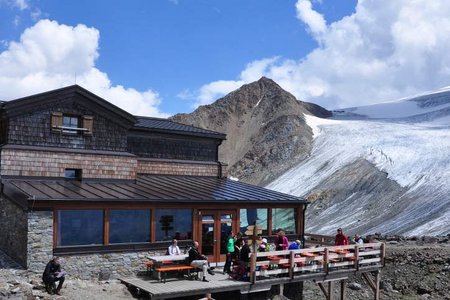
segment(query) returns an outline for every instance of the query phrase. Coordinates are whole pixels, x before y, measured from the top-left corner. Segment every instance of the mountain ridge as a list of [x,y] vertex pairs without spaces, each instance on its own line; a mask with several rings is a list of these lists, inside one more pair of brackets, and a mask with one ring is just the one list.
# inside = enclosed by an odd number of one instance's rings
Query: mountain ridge
[[226,133],[228,139],[221,148],[221,160],[230,162],[230,174],[242,181],[262,185],[275,190],[306,198],[311,201],[306,213],[306,231],[333,235],[337,227],[344,227],[348,234],[365,234],[379,232],[385,234],[424,235],[444,235],[450,233],[450,133],[450,91],[442,91],[399,101],[330,112],[319,106],[300,101],[266,77],[244,86],[210,105],[198,108],[194,113],[173,116],[174,120]]

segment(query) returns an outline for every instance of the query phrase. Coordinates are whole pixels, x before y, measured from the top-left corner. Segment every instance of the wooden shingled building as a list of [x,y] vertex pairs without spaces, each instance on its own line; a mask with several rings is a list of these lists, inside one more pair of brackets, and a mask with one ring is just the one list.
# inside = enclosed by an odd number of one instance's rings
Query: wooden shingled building
[[24,266],[41,272],[49,259],[55,255],[63,257],[65,269],[73,275],[87,278],[128,274],[138,271],[149,253],[164,252],[170,241],[175,238],[179,240],[182,247],[197,239],[202,250],[213,262],[224,261],[226,235],[230,232],[245,231],[248,225],[257,223],[262,227],[264,235],[270,238],[280,229],[297,238],[303,236],[306,201],[300,198],[228,179],[226,165],[218,160],[219,146],[226,137],[221,133],[156,118],[134,116],[81,87],[76,85],[40,94],[0,103],[0,165],[1,187],[0,212],[0,248]]

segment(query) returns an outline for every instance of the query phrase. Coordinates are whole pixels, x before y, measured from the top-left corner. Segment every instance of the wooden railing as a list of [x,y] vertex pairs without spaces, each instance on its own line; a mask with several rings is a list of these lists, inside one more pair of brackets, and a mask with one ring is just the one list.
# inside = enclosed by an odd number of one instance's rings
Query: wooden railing
[[330,246],[334,246],[335,244],[335,237],[331,236],[321,235],[317,234],[305,233],[304,235],[305,239],[305,243],[308,245]]
[[291,279],[298,275],[302,275],[313,272],[326,274],[340,270],[356,271],[368,266],[376,266],[380,267],[384,266],[385,250],[385,243],[367,243],[369,244],[326,247],[310,248],[298,250],[291,250],[250,253],[250,279],[253,284],[258,280],[274,277],[281,274],[285,274]]

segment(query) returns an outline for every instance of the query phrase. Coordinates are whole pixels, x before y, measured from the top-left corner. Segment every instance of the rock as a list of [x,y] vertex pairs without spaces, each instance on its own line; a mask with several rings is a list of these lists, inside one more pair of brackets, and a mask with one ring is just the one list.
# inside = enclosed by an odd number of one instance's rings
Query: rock
[[389,282],[385,281],[381,281],[380,285],[381,289],[382,289],[387,292],[393,292],[394,290],[392,286]]
[[352,282],[348,284],[348,288],[354,290],[361,290],[362,288],[361,284],[359,284],[355,282]]
[[433,292],[433,287],[432,287],[425,281],[421,281],[418,285],[417,289],[417,293],[420,295],[429,294]]
[[20,291],[20,287],[18,287],[13,289],[12,288],[11,293],[15,294],[19,292]]
[[98,280],[101,281],[109,280],[111,277],[111,271],[106,269],[101,269],[100,271]]

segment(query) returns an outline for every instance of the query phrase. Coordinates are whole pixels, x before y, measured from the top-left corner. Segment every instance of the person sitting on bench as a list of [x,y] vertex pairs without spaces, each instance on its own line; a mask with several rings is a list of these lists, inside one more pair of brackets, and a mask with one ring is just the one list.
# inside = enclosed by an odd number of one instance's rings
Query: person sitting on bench
[[[54,293],[59,295],[63,284],[65,279],[65,273],[61,271],[61,268],[58,257],[53,257],[47,264],[44,272],[42,278],[46,288],[46,290],[49,294],[53,294]],[[59,281],[58,287],[56,287],[55,281]]]
[[199,253],[198,248],[199,244],[198,241],[194,241],[193,245],[188,252],[189,256],[188,258],[190,266],[194,267],[195,268],[201,268],[203,272],[203,280],[204,282],[208,282],[208,280],[206,280],[206,275],[205,277],[206,272],[211,275],[215,275],[214,274],[208,266],[208,264],[207,257]]

